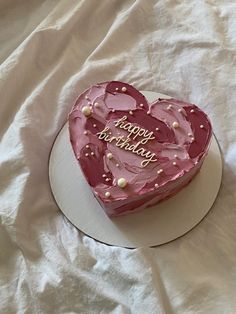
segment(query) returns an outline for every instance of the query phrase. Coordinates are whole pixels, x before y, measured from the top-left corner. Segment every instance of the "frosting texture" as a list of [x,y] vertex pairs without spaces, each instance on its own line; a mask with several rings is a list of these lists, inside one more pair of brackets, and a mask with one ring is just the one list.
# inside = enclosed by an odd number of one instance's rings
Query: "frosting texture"
[[69,127],[70,139],[74,153],[95,196],[109,216],[115,216],[145,208],[173,195],[192,180],[199,170],[207,153],[212,133],[212,128],[210,122],[205,113],[195,105],[174,99],[158,99],[150,104],[142,94],[129,84],[115,81],[94,85],[79,96],[69,115]]

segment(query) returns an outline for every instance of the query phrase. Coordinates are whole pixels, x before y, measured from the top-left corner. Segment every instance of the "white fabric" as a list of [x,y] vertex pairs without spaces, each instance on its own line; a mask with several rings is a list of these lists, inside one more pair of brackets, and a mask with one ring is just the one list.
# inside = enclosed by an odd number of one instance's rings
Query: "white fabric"
[[[0,313],[125,313],[146,314],[165,313],[236,313],[236,307],[236,112],[236,2],[232,0],[183,0],[179,1],[129,0],[60,0],[20,0],[0,0],[0,162]],[[101,244],[83,234],[71,225],[58,209],[51,194],[48,178],[48,158],[54,140],[78,94],[93,83],[107,80],[121,80],[132,84],[140,90],[152,90],[196,103],[208,113],[221,147],[224,160],[223,182],[216,202],[208,216],[193,230],[182,238],[161,247],[130,250]]]

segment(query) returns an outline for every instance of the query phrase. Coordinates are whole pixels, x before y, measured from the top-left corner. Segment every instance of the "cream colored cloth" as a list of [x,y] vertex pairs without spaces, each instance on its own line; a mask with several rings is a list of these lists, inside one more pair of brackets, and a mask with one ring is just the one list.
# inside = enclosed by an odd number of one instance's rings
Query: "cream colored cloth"
[[[22,1],[0,0],[0,223],[0,313],[73,313],[92,314],[101,313],[126,314],[131,313],[138,314],[173,313],[186,314],[205,313],[209,314],[236,313],[236,79],[236,1],[192,0],[136,0],[66,0]],[[209,215],[193,230],[182,238],[161,247],[130,250],[101,244],[81,233],[69,223],[59,210],[51,194],[48,178],[48,158],[54,140],[78,94],[92,84],[107,80],[120,80],[133,84],[137,89],[157,91],[197,104],[208,113],[221,147],[224,160],[224,172],[220,193]]]

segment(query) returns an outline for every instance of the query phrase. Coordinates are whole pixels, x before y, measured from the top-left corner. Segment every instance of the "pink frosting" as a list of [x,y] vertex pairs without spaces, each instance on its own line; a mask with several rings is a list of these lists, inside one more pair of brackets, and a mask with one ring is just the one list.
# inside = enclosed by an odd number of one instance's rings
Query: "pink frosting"
[[[69,116],[69,124],[70,140],[76,157],[90,186],[99,202],[109,216],[115,216],[145,208],[173,195],[190,182],[199,170],[207,153],[212,133],[211,125],[205,113],[195,105],[174,99],[158,99],[150,104],[142,94],[129,84],[116,81],[97,84],[88,89],[79,96]],[[98,138],[98,133],[108,126],[112,136],[122,136],[127,137],[129,133],[125,130],[115,126],[115,122],[125,115],[127,116],[127,122],[152,132],[155,138],[140,146],[155,154],[157,161],[149,163],[145,168],[141,167],[141,163],[145,158],[116,146],[114,141],[110,143]],[[92,113],[88,118],[80,111],[84,106],[90,106]],[[120,188],[117,184],[118,178],[125,178],[128,183],[125,188]],[[133,145],[142,138],[130,139]],[[178,123],[179,127],[173,128],[174,121]],[[112,160],[107,157],[107,153],[112,153]],[[156,174],[162,168],[162,173]],[[111,193],[106,198],[106,192]],[[123,86],[126,90],[122,91]]]

